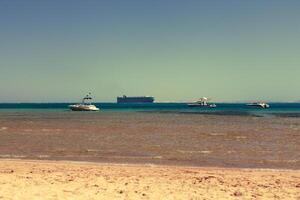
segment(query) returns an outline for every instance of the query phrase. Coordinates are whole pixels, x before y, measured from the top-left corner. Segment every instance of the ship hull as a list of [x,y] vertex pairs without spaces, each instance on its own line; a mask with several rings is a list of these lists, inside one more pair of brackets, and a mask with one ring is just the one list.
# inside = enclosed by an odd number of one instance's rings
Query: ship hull
[[126,97],[117,97],[117,103],[152,103],[154,102],[154,98],[152,97],[128,97],[124,96]]

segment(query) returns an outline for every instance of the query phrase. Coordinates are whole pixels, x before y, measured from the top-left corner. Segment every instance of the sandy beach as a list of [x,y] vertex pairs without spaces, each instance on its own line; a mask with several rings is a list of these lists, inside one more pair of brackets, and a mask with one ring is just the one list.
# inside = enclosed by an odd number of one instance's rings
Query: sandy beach
[[128,165],[106,164],[60,161],[38,161],[8,160],[2,159],[0,163],[0,199],[83,199],[178,199],[276,199],[300,199],[300,170],[238,169],[204,167],[183,167],[167,166],[145,165]]

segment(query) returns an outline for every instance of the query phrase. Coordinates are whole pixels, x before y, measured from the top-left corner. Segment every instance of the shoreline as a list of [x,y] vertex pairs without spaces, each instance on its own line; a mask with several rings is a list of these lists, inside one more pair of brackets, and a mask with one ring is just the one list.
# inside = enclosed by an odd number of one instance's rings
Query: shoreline
[[21,160],[21,159],[0,159],[0,198],[5,199],[50,199],[54,200],[59,199],[128,199],[204,199],[208,200],[217,199],[294,199],[299,199],[300,181],[300,170],[247,169],[233,168],[201,167],[166,166],[154,165],[97,163],[70,161]]
[[236,170],[247,171],[257,171],[284,172],[299,172],[300,174],[300,169],[296,169],[276,168],[254,168],[234,167],[230,167],[208,166],[204,166],[182,165],[172,165],[148,163],[128,163],[106,162],[100,162],[86,161],[64,160],[60,160],[32,159],[28,159],[0,158],[0,162],[5,161],[14,162],[27,163],[25,162],[32,163],[54,164],[69,164],[76,165],[97,166],[110,166],[139,167],[160,168],[175,168],[173,169],[187,168],[199,170],[203,169],[208,170],[206,169],[217,170],[227,170],[232,171]]

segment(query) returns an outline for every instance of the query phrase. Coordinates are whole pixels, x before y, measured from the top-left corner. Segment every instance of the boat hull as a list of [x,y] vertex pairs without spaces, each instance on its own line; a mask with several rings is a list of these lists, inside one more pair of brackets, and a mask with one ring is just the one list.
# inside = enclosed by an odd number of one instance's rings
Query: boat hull
[[69,108],[73,111],[99,111],[99,107],[98,109],[97,107],[88,105],[89,106],[83,105],[70,105]]
[[214,104],[205,105],[197,104],[188,104],[188,107],[195,107],[208,108],[214,108],[217,106]]
[[247,104],[248,107],[259,108],[263,108],[264,109],[269,108],[269,105],[267,104]]

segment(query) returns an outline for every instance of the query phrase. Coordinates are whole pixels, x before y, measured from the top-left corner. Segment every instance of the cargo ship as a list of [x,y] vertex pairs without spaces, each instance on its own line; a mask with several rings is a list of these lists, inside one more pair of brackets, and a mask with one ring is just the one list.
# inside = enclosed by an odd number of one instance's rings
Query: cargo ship
[[154,97],[148,96],[133,96],[129,97],[125,95],[124,95],[120,97],[117,97],[117,103],[153,103],[154,101]]

